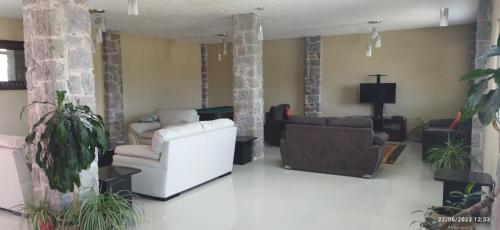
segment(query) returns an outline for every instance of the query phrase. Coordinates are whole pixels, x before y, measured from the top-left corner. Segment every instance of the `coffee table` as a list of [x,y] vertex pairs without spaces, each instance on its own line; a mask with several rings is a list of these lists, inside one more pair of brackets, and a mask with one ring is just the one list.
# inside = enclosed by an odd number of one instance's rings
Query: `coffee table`
[[115,166],[111,165],[112,166],[107,166],[99,168],[99,187],[101,193],[109,192],[116,193],[128,200],[131,205],[132,203],[131,176],[140,172],[142,170],[133,168],[119,166]]
[[257,139],[257,137],[249,136],[237,136],[236,139],[235,153],[234,156],[233,164],[243,165],[252,161],[253,160],[253,156],[252,145],[253,141]]

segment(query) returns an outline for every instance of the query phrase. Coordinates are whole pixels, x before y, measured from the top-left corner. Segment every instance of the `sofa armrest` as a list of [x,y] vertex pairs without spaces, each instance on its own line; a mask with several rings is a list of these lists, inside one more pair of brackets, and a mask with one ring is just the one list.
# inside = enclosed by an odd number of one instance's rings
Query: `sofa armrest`
[[382,146],[382,147],[386,145],[387,141],[389,140],[389,136],[385,133],[375,133],[373,141],[373,144],[378,146]]
[[134,131],[135,133],[139,134],[150,131],[158,129],[162,128],[161,127],[160,122],[150,122],[146,123],[133,123],[129,125],[130,130]]
[[447,128],[453,123],[454,119],[435,119],[430,121],[429,122],[428,127],[438,127]]

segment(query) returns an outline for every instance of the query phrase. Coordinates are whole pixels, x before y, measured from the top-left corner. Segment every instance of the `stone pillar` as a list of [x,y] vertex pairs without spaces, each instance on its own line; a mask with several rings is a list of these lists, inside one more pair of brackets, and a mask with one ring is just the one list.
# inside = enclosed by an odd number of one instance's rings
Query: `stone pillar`
[[[28,105],[34,101],[46,101],[55,102],[55,90],[65,90],[69,100],[76,103],[88,105],[95,110],[95,92],[92,56],[92,40],[90,34],[90,16],[88,10],[88,0],[23,0],[23,19],[26,63],[27,71],[26,75],[28,95]],[[53,208],[60,209],[71,202],[71,194],[61,194],[60,192],[49,189],[48,180],[43,171],[33,162],[32,167],[32,174],[35,200],[44,200],[46,194],[50,204]],[[28,110],[28,120],[30,127],[43,115],[54,108],[44,105],[35,105]],[[89,170],[85,171],[80,174],[82,186],[97,185],[97,163],[94,163]],[[34,161],[35,148],[30,148],[31,159]]]
[[103,37],[103,49],[102,53],[103,57],[104,80],[105,94],[105,124],[108,130],[109,134],[108,140],[110,149],[119,145],[123,145],[125,142],[125,134],[123,104],[123,82],[121,44],[121,36],[119,32],[113,31],[107,31]]
[[304,94],[304,110],[305,116],[312,117],[319,117],[321,113],[321,98],[320,94],[321,88],[321,77],[322,73],[321,62],[321,36],[315,36],[311,37],[305,37],[305,59]]
[[201,80],[202,100],[202,108],[207,108],[209,105],[209,93],[208,95],[209,89],[208,68],[208,48],[206,44],[202,44],[201,47]]
[[233,73],[234,77],[233,84],[233,101],[235,120],[238,130],[238,135],[247,135],[259,137],[253,143],[254,158],[262,157],[264,153],[263,144],[263,125],[264,121],[263,98],[263,66],[262,59],[263,47],[263,42],[258,40],[258,29],[261,21],[260,17],[254,14],[242,14],[233,16]]
[[[474,68],[487,68],[487,60],[480,60],[479,58],[485,54],[491,45],[491,39],[492,23],[491,19],[493,8],[493,4],[491,0],[481,0],[478,14],[476,28],[475,49]],[[471,154],[474,159],[471,165],[473,171],[483,171],[484,145],[484,134],[485,130],[476,115],[473,119],[473,124],[471,138]]]

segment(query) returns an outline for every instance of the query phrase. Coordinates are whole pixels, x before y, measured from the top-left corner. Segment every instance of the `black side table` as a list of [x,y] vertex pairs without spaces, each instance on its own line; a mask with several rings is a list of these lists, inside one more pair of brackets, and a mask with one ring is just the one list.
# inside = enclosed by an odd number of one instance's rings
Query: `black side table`
[[99,184],[100,192],[103,193],[110,191],[110,192],[117,193],[125,198],[132,204],[131,183],[131,176],[142,171],[139,169],[118,166],[107,166],[99,168]]
[[[492,178],[489,174],[485,173],[477,172],[467,172],[459,170],[437,170],[434,175],[434,179],[440,181],[444,181],[443,196],[443,206],[447,205],[446,202],[448,200],[453,201],[457,201],[449,196],[449,192],[456,191],[464,192],[466,187],[470,183],[475,183],[474,187],[472,188],[472,192],[481,191],[482,186],[488,186],[491,192],[493,190],[494,182]],[[472,203],[480,202],[480,198],[479,198]]]
[[252,142],[257,139],[257,137],[249,136],[237,136],[236,139],[235,153],[234,156],[233,164],[243,165],[252,161],[253,155],[252,146]]

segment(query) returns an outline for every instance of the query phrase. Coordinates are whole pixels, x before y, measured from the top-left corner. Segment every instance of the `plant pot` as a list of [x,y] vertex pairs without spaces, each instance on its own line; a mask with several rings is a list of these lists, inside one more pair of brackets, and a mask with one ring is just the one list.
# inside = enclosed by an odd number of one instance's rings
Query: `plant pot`
[[53,225],[51,220],[47,221],[40,221],[39,225],[41,230],[53,230],[55,229]]
[[[462,211],[462,210],[457,208],[451,207],[436,207],[430,217],[432,220],[441,224],[445,222],[452,222],[450,221],[446,221],[446,219],[455,215]],[[469,217],[464,217],[460,219],[463,221],[458,221],[451,224],[450,224],[448,229],[453,230],[475,230],[475,223],[470,215]],[[470,221],[467,220],[472,220]]]

